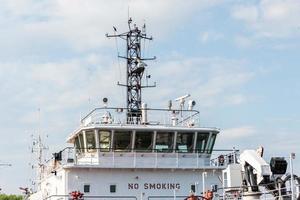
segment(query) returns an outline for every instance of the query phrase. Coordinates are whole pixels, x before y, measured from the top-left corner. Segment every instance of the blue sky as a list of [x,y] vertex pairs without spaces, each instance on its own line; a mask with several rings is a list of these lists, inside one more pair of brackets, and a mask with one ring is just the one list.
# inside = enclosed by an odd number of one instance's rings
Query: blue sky
[[[0,167],[0,186],[6,193],[18,193],[18,187],[28,185],[31,174],[30,165],[30,135],[36,134],[39,126],[50,149],[48,154],[64,147],[66,138],[78,125],[79,118],[91,108],[100,105],[102,97],[108,97],[113,105],[124,105],[125,92],[116,86],[116,81],[124,79],[125,66],[123,60],[118,63],[115,40],[105,38],[105,33],[112,32],[112,26],[117,26],[120,31],[126,30],[126,24],[129,6],[130,15],[139,26],[146,22],[148,33],[154,37],[154,41],[146,45],[145,52],[147,56],[157,55],[157,61],[148,62],[148,69],[152,76],[152,81],[158,82],[158,89],[145,91],[144,100],[152,107],[157,106],[164,107],[168,101],[189,92],[197,102],[197,107],[201,112],[202,125],[219,127],[222,131],[217,141],[216,148],[256,148],[260,145],[265,146],[266,160],[273,156],[288,156],[291,151],[300,156],[300,109],[299,104],[300,94],[299,69],[300,59],[300,0],[252,0],[248,1],[226,0],[192,0],[188,1],[174,0],[135,1],[63,0],[0,0],[0,94],[2,98],[0,102],[0,133],[2,137],[0,148],[0,161],[13,164],[13,167]],[[300,174],[300,159],[296,158],[295,163],[296,171]],[[120,53],[124,52],[120,40],[118,44]],[[39,107],[41,111],[40,124],[37,116]]]

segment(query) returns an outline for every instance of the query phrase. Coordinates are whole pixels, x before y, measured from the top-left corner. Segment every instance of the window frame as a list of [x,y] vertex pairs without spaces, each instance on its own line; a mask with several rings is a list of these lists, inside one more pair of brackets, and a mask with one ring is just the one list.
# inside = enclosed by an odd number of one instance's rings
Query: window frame
[[[208,148],[208,144],[210,139],[210,132],[199,132],[198,130],[197,135],[196,144],[195,148],[195,152],[202,153],[204,153],[208,151],[207,148]],[[201,135],[203,135],[207,138],[205,139],[207,140],[203,140],[202,139],[202,143],[204,142],[204,144],[205,145],[201,144],[201,148],[202,149],[198,148],[198,141]]]
[[[133,131],[127,130],[114,130],[113,136],[112,147],[113,151],[120,152],[130,152],[132,150],[133,136]],[[116,147],[116,139],[118,134],[122,134],[123,133],[129,133],[130,135],[130,139],[129,143],[126,148],[121,148],[123,149],[117,148]]]
[[[174,151],[174,144],[176,140],[175,135],[176,137],[176,131],[156,131],[156,137],[154,138],[155,142],[155,146],[153,148],[155,152],[165,152],[169,153]],[[162,144],[158,144],[158,135],[160,135],[161,134],[168,134],[172,136],[171,140],[169,142],[169,138],[167,143],[169,143],[168,146],[168,148],[162,148],[158,149],[157,146],[158,145],[164,146]]]
[[[90,129],[92,130],[86,130],[85,132],[86,146],[87,152],[95,152],[97,151],[96,147],[96,143],[97,143],[94,129]],[[91,138],[88,137],[90,137],[94,140],[90,141],[87,140]],[[93,147],[89,147],[89,144],[93,145],[91,146]]]
[[[97,132],[99,140],[98,142],[99,144],[99,148],[100,152],[109,152],[111,150],[112,138],[112,130],[98,130],[98,134]],[[109,133],[108,140],[108,148],[102,148],[101,145],[105,143],[103,142],[101,142],[101,135],[104,133],[102,132],[107,133]]]
[[[194,132],[186,131],[179,131],[181,132],[177,132],[176,137],[176,142],[175,151],[179,153],[193,153],[194,146],[195,136],[195,132],[193,131]],[[185,134],[191,136],[192,138],[191,144],[189,144],[189,147],[186,143],[185,146],[186,144],[186,149],[181,149],[177,148],[179,147],[178,139],[179,135],[182,135],[180,134]]]
[[[134,143],[134,148],[133,146],[134,151],[141,152],[152,152],[153,148],[154,150],[153,144],[154,146],[154,131],[147,131],[142,130],[140,131],[135,131],[135,135],[133,143]],[[137,145],[138,134],[139,135],[143,135],[143,134],[147,135],[150,134],[150,139],[151,139],[150,143],[147,148],[143,149],[145,148],[139,148],[138,150]]]

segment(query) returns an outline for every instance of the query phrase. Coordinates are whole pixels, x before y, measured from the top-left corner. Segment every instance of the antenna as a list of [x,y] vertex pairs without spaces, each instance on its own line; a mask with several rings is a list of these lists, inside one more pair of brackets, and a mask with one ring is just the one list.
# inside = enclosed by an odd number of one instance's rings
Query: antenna
[[0,163],[1,168],[2,166],[6,166],[11,167],[12,165],[13,164],[5,163]]
[[191,96],[190,94],[186,94],[186,95],[176,98],[175,101],[178,101],[180,103],[181,117],[183,116],[183,112],[185,101],[185,100]]
[[[156,83],[153,85],[142,85],[142,79],[144,74],[145,68],[148,65],[143,61],[149,60],[153,60],[157,57],[147,58],[142,58],[141,49],[141,43],[142,39],[147,40],[152,40],[152,37],[147,37],[145,27],[141,31],[136,24],[132,24],[132,19],[129,17],[128,22],[129,31],[124,33],[111,35],[106,34],[107,38],[117,37],[126,40],[127,48],[127,56],[118,56],[119,58],[123,58],[127,60],[127,75],[126,79],[127,83],[123,84],[118,83],[119,86],[123,86],[127,88],[127,123],[134,124],[139,124],[141,121],[142,111],[141,113],[142,92],[142,88],[156,87]],[[146,76],[147,83],[150,76]]]
[[36,168],[37,169],[36,174],[37,172],[37,182],[39,185],[42,178],[44,170],[44,150],[45,150],[49,149],[43,144],[42,140],[41,135],[39,135],[36,137],[35,138],[33,134],[32,137],[32,141],[31,152],[34,156],[35,154],[35,164],[32,164],[32,169]]
[[32,169],[36,169],[36,173],[37,179],[33,181],[33,185],[38,185],[36,186],[40,187],[40,183],[43,177],[44,172],[45,168],[44,169],[45,160],[44,160],[46,155],[45,154],[45,150],[48,150],[48,147],[45,146],[43,142],[43,138],[44,139],[42,132],[41,134],[41,110],[42,109],[38,108],[38,126],[37,135],[36,137],[33,133],[31,136],[32,142],[31,147],[31,151],[34,160],[32,164],[30,164],[32,168]]

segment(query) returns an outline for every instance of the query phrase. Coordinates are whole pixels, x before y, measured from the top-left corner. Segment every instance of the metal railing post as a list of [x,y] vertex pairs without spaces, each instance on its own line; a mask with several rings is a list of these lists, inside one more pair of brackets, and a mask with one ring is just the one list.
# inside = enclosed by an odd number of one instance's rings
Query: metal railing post
[[291,200],[294,200],[295,199],[294,190],[294,180],[293,165],[293,160],[295,157],[295,153],[291,153],[289,159],[290,157],[290,167],[291,183],[291,196],[292,194]]
[[233,147],[233,159],[234,159],[233,163],[236,164],[236,158],[235,147]]
[[196,158],[197,164],[197,168],[199,168],[199,153],[197,149],[197,160]]
[[155,155],[155,168],[159,167],[158,166],[158,154],[156,150]]
[[180,153],[176,152],[176,163],[177,169],[179,166],[179,154]]
[[205,179],[207,175],[207,172],[203,171],[205,172],[202,172],[202,187],[203,197],[205,194],[205,187],[206,189],[205,184]]
[[113,167],[115,167],[115,153],[116,152],[112,151],[113,159]]
[[134,168],[136,168],[136,152],[135,151],[133,152],[134,158]]

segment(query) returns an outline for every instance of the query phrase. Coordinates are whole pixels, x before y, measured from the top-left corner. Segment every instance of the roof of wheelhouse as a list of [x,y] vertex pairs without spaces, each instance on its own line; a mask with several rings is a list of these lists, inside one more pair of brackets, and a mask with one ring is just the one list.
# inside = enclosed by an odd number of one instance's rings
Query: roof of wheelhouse
[[71,142],[81,131],[86,130],[94,129],[105,130],[125,130],[154,131],[168,131],[173,132],[178,131],[189,132],[212,132],[218,134],[220,129],[214,128],[200,127],[200,115],[199,111],[191,109],[160,109],[142,108],[142,118],[139,124],[131,123],[126,115],[126,108],[110,107],[105,106],[101,108],[95,108],[83,118],[82,117],[81,123],[79,128],[69,135],[66,142]]

